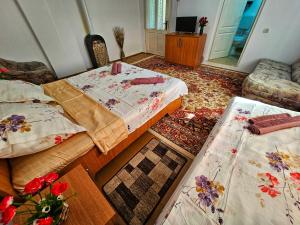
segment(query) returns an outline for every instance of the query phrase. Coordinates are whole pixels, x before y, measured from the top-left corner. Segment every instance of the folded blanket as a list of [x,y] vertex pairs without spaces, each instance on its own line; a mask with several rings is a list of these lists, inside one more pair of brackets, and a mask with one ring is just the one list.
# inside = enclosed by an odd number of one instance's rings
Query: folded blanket
[[122,71],[122,64],[121,63],[117,63],[117,73],[121,73]]
[[281,113],[283,114],[279,114],[269,115],[261,116],[253,118],[251,118],[247,121],[251,124],[255,124],[260,122],[273,120],[282,119],[286,118],[291,117],[290,114],[286,113]]
[[128,130],[126,125],[122,118],[114,114],[103,106],[64,80],[60,80],[55,82],[54,82],[43,85],[45,93],[53,97],[76,122],[87,129],[87,132],[99,149],[105,154],[117,145],[122,141],[128,137]]
[[258,122],[254,123],[256,124],[251,124],[248,128],[253,134],[257,134],[260,135],[276,131],[289,128],[300,126],[300,116],[297,116],[293,117],[289,117],[278,119],[266,121]]
[[153,84],[164,83],[164,79],[161,77],[149,77],[145,78],[136,78],[131,81],[131,84],[134,85],[149,84]]

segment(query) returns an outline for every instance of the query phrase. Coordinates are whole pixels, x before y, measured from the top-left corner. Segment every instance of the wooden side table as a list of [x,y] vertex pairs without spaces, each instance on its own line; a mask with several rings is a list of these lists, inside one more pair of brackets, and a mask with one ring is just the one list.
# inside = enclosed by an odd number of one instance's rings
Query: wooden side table
[[[59,181],[68,183],[69,187],[64,194],[65,197],[69,196],[74,193],[78,194],[74,197],[69,199],[67,202],[69,205],[70,211],[67,219],[64,223],[64,225],[96,225],[113,224],[114,219],[116,214],[114,210],[110,205],[84,169],[80,164],[58,180]],[[14,219],[14,223],[20,224],[24,224],[27,218],[18,214]],[[43,195],[50,190],[46,189],[41,192],[42,196]],[[18,211],[26,210],[25,206],[21,206]]]

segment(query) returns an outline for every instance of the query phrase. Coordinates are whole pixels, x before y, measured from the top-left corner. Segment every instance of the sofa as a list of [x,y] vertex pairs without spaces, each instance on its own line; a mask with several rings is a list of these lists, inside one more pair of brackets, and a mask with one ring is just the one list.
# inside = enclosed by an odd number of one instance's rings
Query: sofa
[[0,71],[0,79],[13,80],[21,80],[33,83],[38,85],[51,82],[56,80],[56,77],[54,73],[49,69],[48,69],[46,65],[41,62],[31,61],[33,62],[18,62],[10,60],[0,58],[0,68],[4,68],[6,69],[5,73]]
[[261,59],[253,72],[244,80],[243,85],[242,92],[244,97],[274,105],[298,111],[300,111],[300,59],[291,65],[284,63],[268,59]]

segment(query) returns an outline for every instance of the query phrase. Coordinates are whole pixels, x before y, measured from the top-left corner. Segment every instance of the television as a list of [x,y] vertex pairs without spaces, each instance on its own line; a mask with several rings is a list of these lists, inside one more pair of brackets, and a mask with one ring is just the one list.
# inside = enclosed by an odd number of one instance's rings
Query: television
[[190,33],[194,33],[196,28],[197,18],[198,17],[195,16],[191,17],[177,17],[176,20],[176,32],[183,32]]

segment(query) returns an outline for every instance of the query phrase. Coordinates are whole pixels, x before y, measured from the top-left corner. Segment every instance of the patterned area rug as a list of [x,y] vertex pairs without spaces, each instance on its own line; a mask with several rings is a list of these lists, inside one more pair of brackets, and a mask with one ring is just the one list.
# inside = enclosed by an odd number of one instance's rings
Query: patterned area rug
[[192,70],[187,67],[168,63],[161,57],[156,56],[135,64],[137,66],[169,75],[184,80],[188,86],[189,90],[189,94],[184,97],[183,107],[171,115],[165,117],[152,127],[152,129],[189,152],[195,155],[200,151],[209,134],[219,117],[221,116],[229,101],[232,97],[241,95],[242,83],[247,74],[232,71],[204,65],[195,70]]
[[114,177],[103,186],[103,190],[109,200],[114,206],[118,212],[128,224],[144,224],[150,216],[153,211],[162,198],[166,193],[187,161],[185,157],[174,151],[169,147],[165,145],[155,138],[152,138],[150,142],[145,145]]

